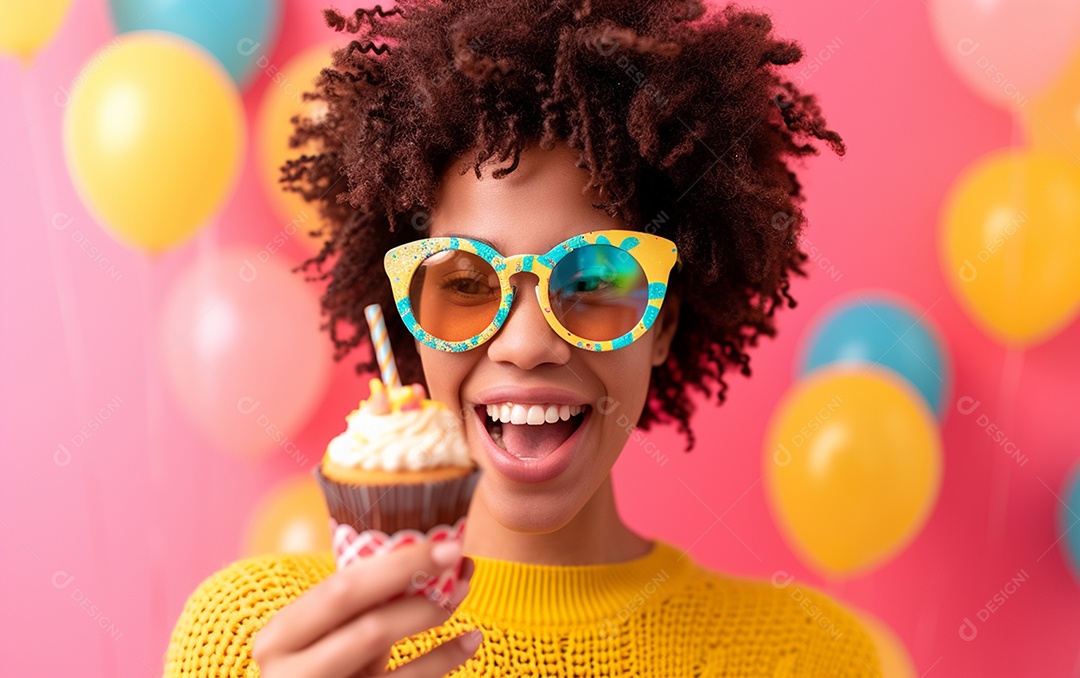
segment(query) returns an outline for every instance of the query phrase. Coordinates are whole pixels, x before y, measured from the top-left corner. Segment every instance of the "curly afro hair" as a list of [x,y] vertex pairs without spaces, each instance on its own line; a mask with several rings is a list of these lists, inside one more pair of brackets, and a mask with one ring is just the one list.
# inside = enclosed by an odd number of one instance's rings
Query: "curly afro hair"
[[[356,38],[333,54],[332,67],[323,69],[305,99],[324,101],[325,115],[294,118],[293,148],[316,149],[289,161],[282,169],[282,183],[319,207],[324,247],[297,269],[318,268],[317,280],[330,279],[321,302],[338,361],[366,339],[365,305],[395,306],[381,262],[386,249],[423,236],[441,174],[454,159],[472,151],[460,174],[491,160],[508,164],[493,171],[496,180],[514,170],[525,146],[567,144],[607,202],[594,206],[638,229],[658,233],[676,241],[684,266],[672,282],[684,307],[667,362],[652,369],[647,403],[637,426],[674,420],[693,448],[691,389],[723,403],[727,387],[723,373],[731,366],[750,376],[748,349],[763,335],[775,336],[774,311],[797,303],[789,293],[791,274],[805,275],[800,236],[805,225],[801,187],[787,161],[819,153],[813,142],[822,141],[841,156],[845,149],[841,136],[829,129],[814,98],[777,73],[777,67],[797,63],[804,55],[798,43],[774,37],[768,15],[731,6],[710,12],[697,0],[554,0],[549,2],[477,0],[401,0],[393,9],[361,9],[349,16],[325,10],[327,24]],[[396,313],[386,315],[402,379],[408,383],[425,381],[412,338]],[[373,357],[356,365],[359,372],[376,369]]]

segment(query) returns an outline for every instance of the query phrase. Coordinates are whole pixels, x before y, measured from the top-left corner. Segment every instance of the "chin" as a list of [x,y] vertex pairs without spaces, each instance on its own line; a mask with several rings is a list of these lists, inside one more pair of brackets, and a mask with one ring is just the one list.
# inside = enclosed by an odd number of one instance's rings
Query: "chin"
[[497,478],[493,478],[489,471],[485,471],[477,487],[477,499],[483,502],[486,509],[501,526],[510,531],[526,534],[546,534],[558,531],[570,523],[580,510],[585,501],[572,501],[564,494],[557,495],[539,494],[531,496],[527,493],[516,492],[502,485]]

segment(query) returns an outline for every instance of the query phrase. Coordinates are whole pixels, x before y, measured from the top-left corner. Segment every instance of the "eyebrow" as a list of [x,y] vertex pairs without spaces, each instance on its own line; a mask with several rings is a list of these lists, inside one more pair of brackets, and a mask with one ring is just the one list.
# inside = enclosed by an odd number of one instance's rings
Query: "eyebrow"
[[462,234],[452,233],[441,237],[451,237],[471,240],[483,243],[500,253],[504,250],[495,243],[479,237]]

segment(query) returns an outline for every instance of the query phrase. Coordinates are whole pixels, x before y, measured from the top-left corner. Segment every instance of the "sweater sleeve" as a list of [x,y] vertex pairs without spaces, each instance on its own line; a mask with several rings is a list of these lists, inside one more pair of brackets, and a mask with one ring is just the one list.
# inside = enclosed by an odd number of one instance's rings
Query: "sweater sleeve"
[[167,678],[214,676],[242,677],[258,675],[258,668],[250,658],[254,637],[274,613],[333,572],[335,568],[332,553],[320,553],[259,556],[238,561],[213,574],[201,583],[189,598],[174,628],[166,654],[163,675]]

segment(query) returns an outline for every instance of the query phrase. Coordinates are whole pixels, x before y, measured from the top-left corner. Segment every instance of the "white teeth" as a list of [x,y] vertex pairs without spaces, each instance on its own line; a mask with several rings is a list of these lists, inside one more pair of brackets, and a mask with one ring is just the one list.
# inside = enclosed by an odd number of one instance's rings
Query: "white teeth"
[[530,425],[536,425],[545,423],[545,410],[543,406],[539,405],[533,405],[528,408],[526,423]]
[[485,406],[488,417],[497,422],[504,423],[538,425],[560,421],[565,421],[583,412],[587,406],[579,405],[562,405],[554,404],[540,405],[534,404],[526,405],[507,402],[500,404],[489,404]]
[[527,411],[524,406],[515,404],[511,407],[510,423],[515,424],[527,424]]

